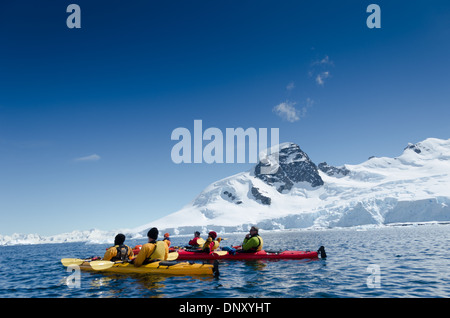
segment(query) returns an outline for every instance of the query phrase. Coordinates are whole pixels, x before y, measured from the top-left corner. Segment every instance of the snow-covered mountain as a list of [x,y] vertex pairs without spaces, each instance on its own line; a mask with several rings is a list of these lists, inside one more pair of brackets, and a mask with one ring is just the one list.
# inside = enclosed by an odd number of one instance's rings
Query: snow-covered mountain
[[450,221],[450,140],[430,138],[416,144],[408,144],[401,155],[395,158],[372,158],[358,165],[346,165],[342,167],[334,167],[322,162],[317,167],[299,146],[293,143],[280,144],[278,172],[271,175],[260,174],[261,167],[276,160],[262,160],[251,171],[243,172],[216,182],[207,187],[195,200],[179,211],[136,229],[139,232],[154,226],[178,234],[189,234],[198,229],[226,232],[245,231],[253,224],[263,229],[325,228],[336,227],[346,227],[370,224],[380,225],[402,222]]
[[[149,228],[156,226],[163,232],[167,231],[173,234],[191,234],[198,229],[204,233],[213,230],[223,233],[247,231],[250,226],[255,225],[265,230],[283,229],[348,227],[363,225],[383,225],[397,223],[439,221],[450,221],[450,140],[430,138],[416,144],[408,144],[401,155],[395,158],[381,157],[373,157],[359,165],[346,165],[342,167],[333,167],[324,162],[317,165],[294,143],[280,144],[278,161],[274,160],[273,154],[263,159],[250,171],[240,173],[218,181],[210,185],[191,202],[179,211],[155,221],[130,230],[122,230],[129,238],[145,236]],[[0,244],[20,244],[80,241],[109,242],[116,231],[103,232],[96,230],[82,232],[78,231],[51,237],[42,237],[35,235],[0,236]],[[263,165],[277,172],[270,175],[260,173]]]

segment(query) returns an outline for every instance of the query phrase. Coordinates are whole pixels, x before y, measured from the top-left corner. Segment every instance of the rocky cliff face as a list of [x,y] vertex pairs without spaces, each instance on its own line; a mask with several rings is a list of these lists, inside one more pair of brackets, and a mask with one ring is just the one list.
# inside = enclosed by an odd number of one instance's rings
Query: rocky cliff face
[[[280,148],[278,162],[278,170],[273,174],[265,174],[261,173],[262,167],[267,166],[262,159],[255,167],[254,172],[255,176],[270,185],[276,187],[278,192],[283,193],[291,190],[295,183],[305,182],[309,183],[312,187],[317,187],[324,184],[317,167],[310,159],[306,153],[301,150],[299,146],[293,143],[289,143]],[[273,166],[273,160],[270,161]]]
[[336,167],[329,165],[325,162],[318,164],[318,169],[323,172],[330,176],[342,176],[342,177],[346,176],[351,172],[345,166],[343,167]]

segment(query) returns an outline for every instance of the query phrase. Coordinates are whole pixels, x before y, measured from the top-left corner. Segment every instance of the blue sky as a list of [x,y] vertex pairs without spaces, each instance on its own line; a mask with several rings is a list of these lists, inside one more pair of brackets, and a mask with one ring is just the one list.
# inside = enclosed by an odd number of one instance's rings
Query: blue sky
[[[280,142],[291,141],[297,143],[317,164],[324,161],[334,165],[355,164],[365,161],[369,156],[398,156],[409,142],[417,142],[429,137],[450,139],[450,87],[448,77],[450,67],[450,3],[446,1],[319,1],[180,1],[58,1],[52,0],[24,1],[7,1],[0,5],[0,170],[0,234],[7,235],[15,232],[48,235],[79,229],[99,228],[105,230],[136,227],[178,210],[193,199],[211,182],[248,169],[252,164],[173,164],[170,155],[175,142],[169,139],[174,128],[185,127],[193,131],[194,119],[202,119],[204,128],[280,128]],[[381,29],[368,29],[366,7],[373,2],[381,7]],[[66,8],[73,2],[81,7],[81,29],[68,29]]]

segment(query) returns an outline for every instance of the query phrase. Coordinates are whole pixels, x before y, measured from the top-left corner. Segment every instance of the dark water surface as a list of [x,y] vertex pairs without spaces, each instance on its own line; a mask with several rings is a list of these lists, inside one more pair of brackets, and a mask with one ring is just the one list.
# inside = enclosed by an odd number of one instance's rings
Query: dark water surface
[[[450,225],[424,225],[418,226],[380,228],[361,231],[353,229],[344,230],[340,229],[319,231],[278,232],[262,233],[266,249],[317,250],[320,245],[326,246],[327,259],[312,260],[246,261],[220,261],[220,277],[161,276],[149,274],[122,275],[93,272],[81,272],[80,288],[69,288],[68,283],[71,274],[60,263],[60,258],[102,255],[108,245],[96,244],[74,243],[0,247],[1,270],[0,275],[0,298],[57,298],[61,297],[74,298],[146,298],[150,297],[173,298],[177,297],[194,298],[322,298],[391,297],[395,298],[414,297],[450,297]],[[235,245],[240,243],[243,235],[228,235],[221,245]],[[172,238],[172,245],[185,245],[190,238]],[[145,240],[125,242],[130,246],[145,243]]]

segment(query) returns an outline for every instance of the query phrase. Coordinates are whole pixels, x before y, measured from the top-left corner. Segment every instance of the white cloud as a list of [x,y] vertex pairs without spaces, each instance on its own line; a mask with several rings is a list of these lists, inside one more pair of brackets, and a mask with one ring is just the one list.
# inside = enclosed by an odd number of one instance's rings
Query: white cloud
[[315,80],[318,85],[322,86],[325,84],[325,80],[331,77],[329,69],[330,66],[334,66],[334,62],[330,60],[329,56],[328,55],[323,58],[319,60],[317,60],[311,63],[312,68],[308,73],[310,77],[314,77]]
[[323,72],[322,72],[316,76],[316,83],[322,86],[324,85],[324,80],[330,77],[330,73],[327,71]]
[[279,117],[292,123],[297,121],[306,116],[308,109],[312,107],[315,102],[311,98],[307,98],[304,104],[304,106],[299,109],[295,108],[296,102],[287,101],[279,104],[273,108],[273,112],[275,112]]
[[319,62],[322,64],[329,64],[330,63],[329,56],[325,56],[325,58],[324,58]]
[[286,101],[286,102],[281,103],[274,107],[273,110],[277,115],[286,120],[290,122],[294,122],[300,120],[300,112],[293,106],[297,103],[293,102]]
[[312,64],[312,66],[317,65],[329,65],[334,66],[334,62],[330,60],[328,55],[323,58],[324,59],[314,61]]
[[96,154],[93,154],[88,156],[76,158],[73,160],[76,162],[82,162],[97,161],[101,159],[101,157],[100,156]]
[[290,82],[286,87],[287,90],[289,91],[295,88],[295,86],[294,82]]

